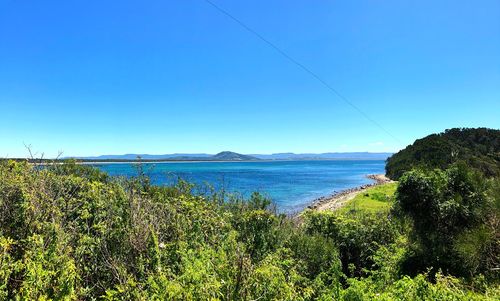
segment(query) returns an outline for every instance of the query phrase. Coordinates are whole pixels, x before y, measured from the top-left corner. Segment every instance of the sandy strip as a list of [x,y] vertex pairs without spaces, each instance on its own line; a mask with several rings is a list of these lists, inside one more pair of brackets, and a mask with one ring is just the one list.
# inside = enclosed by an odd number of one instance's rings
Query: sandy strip
[[372,187],[383,184],[394,182],[382,174],[376,174],[372,175],[367,175],[366,177],[375,181],[374,183],[364,185],[350,189],[344,190],[340,192],[325,197],[321,197],[313,201],[311,205],[308,206],[308,209],[319,211],[331,210],[335,210],[341,207],[354,198],[358,194],[367,190]]

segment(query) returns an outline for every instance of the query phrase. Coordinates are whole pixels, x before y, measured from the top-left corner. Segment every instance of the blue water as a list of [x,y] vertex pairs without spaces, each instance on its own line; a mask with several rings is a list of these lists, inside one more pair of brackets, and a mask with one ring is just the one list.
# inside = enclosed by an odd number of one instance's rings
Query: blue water
[[[144,163],[143,168],[155,184],[172,184],[179,177],[199,185],[209,184],[218,189],[223,187],[228,191],[247,196],[256,190],[271,198],[281,212],[296,212],[306,207],[313,199],[338,191],[373,182],[365,177],[368,174],[384,173],[385,162],[376,160],[329,160],[327,161],[274,161],[252,162],[190,162]],[[114,164],[96,164],[97,167],[113,176],[133,176],[138,174],[134,164],[126,163],[116,163]]]

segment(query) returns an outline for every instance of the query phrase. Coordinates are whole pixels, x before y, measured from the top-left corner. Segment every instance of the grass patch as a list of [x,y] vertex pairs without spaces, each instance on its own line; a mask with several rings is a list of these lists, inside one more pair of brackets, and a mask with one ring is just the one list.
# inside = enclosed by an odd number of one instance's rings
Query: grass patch
[[394,195],[397,187],[397,183],[388,183],[380,185],[368,189],[365,191],[358,193],[353,199],[346,203],[346,205],[339,210],[343,211],[352,211],[361,210],[373,212],[389,210],[394,200]]

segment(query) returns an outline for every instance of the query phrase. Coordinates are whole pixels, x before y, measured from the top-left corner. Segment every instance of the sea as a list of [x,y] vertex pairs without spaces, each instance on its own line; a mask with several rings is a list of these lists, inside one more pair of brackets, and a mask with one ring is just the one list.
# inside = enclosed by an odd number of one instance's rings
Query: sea
[[[301,160],[299,161],[258,161],[236,162],[166,162],[142,163],[141,167],[144,173],[150,177],[154,185],[170,185],[177,182],[179,178],[197,185],[200,190],[210,187],[244,197],[250,196],[252,192],[258,192],[270,198],[279,212],[290,213],[301,211],[314,200],[343,190],[374,182],[365,176],[369,174],[383,174],[385,167],[385,161],[381,160]],[[113,176],[121,176],[130,177],[138,175],[137,163],[100,163],[93,165]]]

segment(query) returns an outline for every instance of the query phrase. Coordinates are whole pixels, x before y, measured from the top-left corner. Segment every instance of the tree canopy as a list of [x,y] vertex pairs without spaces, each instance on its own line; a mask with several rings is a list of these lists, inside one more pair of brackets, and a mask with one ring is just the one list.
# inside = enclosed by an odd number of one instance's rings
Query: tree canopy
[[500,176],[500,130],[484,128],[453,128],[438,134],[433,134],[421,139],[416,140],[413,144],[398,152],[387,159],[386,170],[387,176],[396,180],[400,178],[404,172],[408,171],[416,167],[427,169],[432,169],[437,168],[444,169],[456,162],[462,161],[471,167],[480,171],[488,177],[496,177]]

